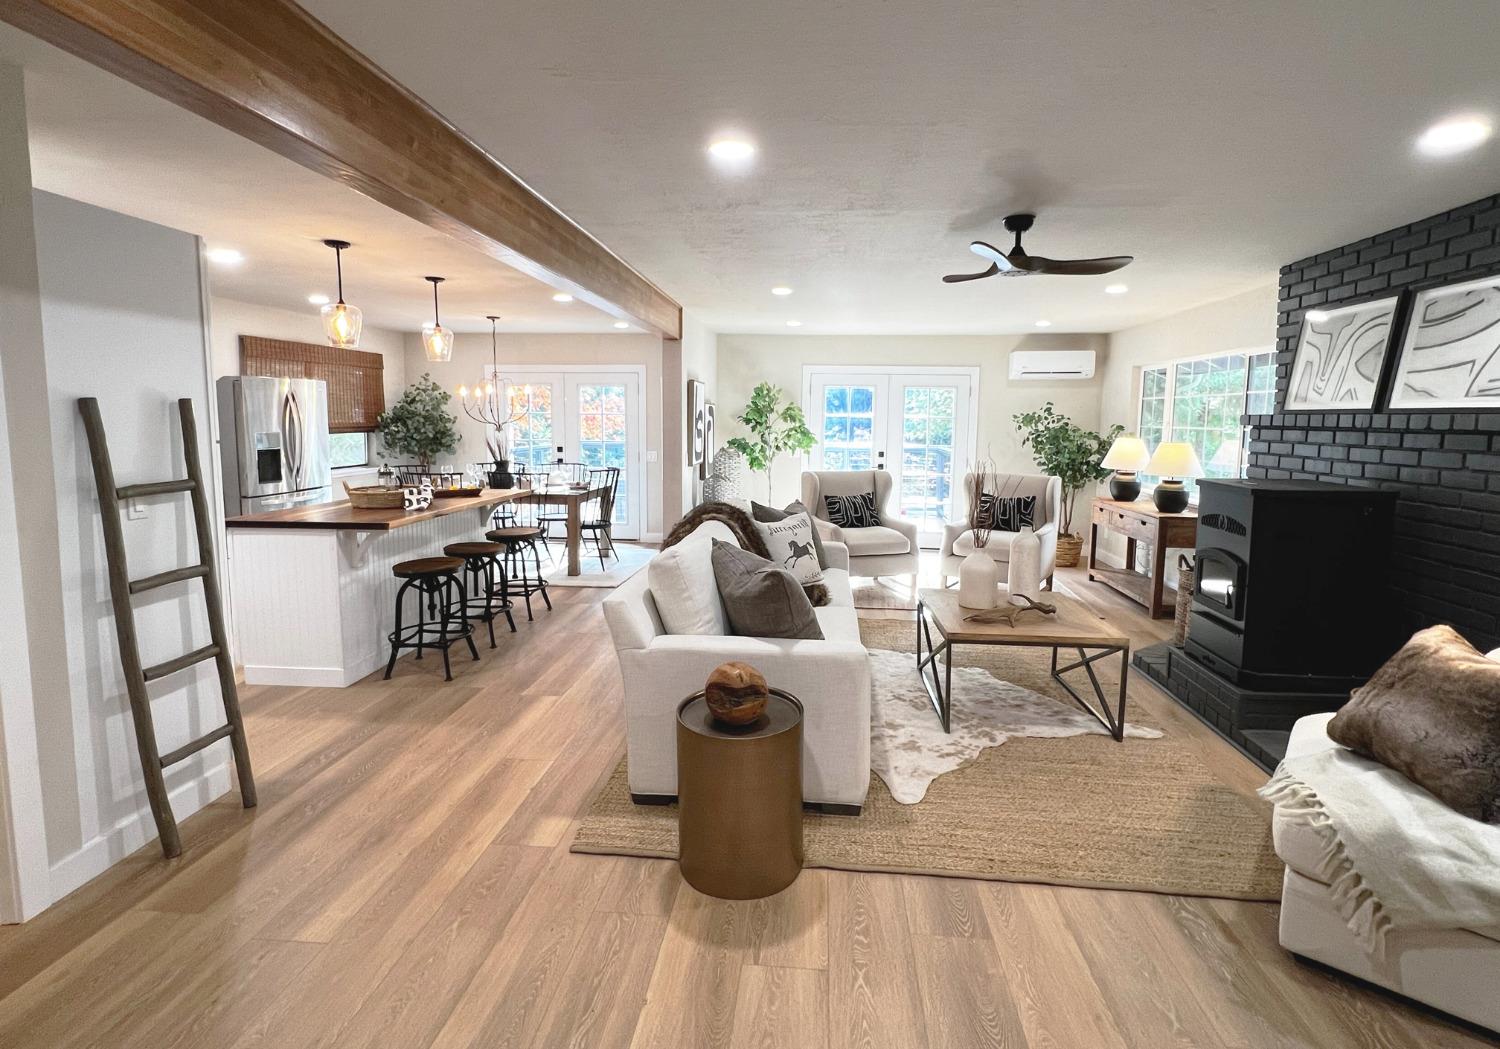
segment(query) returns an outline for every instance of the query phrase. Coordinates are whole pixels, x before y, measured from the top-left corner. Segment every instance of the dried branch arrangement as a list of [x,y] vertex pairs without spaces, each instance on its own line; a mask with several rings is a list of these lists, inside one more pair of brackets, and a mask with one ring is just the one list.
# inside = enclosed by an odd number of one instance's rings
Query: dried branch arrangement
[[985,458],[976,460],[966,478],[966,493],[968,501],[968,516],[967,521],[975,548],[982,549],[987,546],[993,529],[993,516],[983,497],[991,486],[996,474],[996,468],[992,460]]

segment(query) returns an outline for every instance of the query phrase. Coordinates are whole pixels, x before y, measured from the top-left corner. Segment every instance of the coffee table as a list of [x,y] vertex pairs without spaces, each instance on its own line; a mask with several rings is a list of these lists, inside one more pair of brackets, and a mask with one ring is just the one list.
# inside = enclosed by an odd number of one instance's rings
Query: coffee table
[[[1052,649],[1051,675],[1088,714],[1101,723],[1118,742],[1124,736],[1130,639],[1074,597],[1053,592],[1044,594],[1039,600],[1057,605],[1056,615],[1025,614],[1014,627],[1001,623],[966,622],[965,617],[979,611],[960,606],[956,590],[926,588],[919,590],[917,612],[917,665],[921,679],[945,732],[951,732],[953,647],[960,645],[1039,647]],[[1117,653],[1121,657],[1118,693],[1113,710],[1093,664]],[[1085,671],[1096,703],[1089,703],[1062,675],[1081,669]],[[1078,660],[1059,666],[1059,650],[1076,650]],[[942,640],[934,646],[933,627]]]

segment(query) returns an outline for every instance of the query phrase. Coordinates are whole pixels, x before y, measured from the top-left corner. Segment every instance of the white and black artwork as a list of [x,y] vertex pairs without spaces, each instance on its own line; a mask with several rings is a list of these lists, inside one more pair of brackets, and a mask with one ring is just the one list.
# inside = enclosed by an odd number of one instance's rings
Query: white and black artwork
[[696,467],[703,462],[706,456],[707,435],[706,430],[705,386],[702,381],[689,379],[687,386],[688,416],[688,449],[687,466]]
[[711,476],[713,459],[716,452],[716,430],[715,407],[713,403],[707,403],[704,407],[704,455],[699,464],[699,478],[706,481]]
[[1417,292],[1406,328],[1389,403],[1391,409],[1500,408],[1500,275]]
[[1332,409],[1372,409],[1392,336],[1399,296],[1390,297],[1331,310],[1309,310],[1304,316],[1284,409],[1288,411]]

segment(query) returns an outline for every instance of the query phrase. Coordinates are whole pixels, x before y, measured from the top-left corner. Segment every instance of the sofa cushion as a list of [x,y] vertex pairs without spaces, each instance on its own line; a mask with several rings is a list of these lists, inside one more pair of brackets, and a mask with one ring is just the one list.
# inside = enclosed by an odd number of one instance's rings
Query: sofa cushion
[[1500,664],[1484,656],[1450,626],[1438,625],[1418,632],[1362,686],[1328,723],[1328,737],[1362,755],[1397,771],[1461,814],[1484,823],[1500,825]]
[[728,633],[728,624],[716,584],[712,558],[713,544],[721,541],[711,533],[695,532],[683,541],[660,552],[646,565],[652,597],[666,632],[670,634],[705,635],[723,635]]
[[[814,516],[800,500],[795,500],[781,510],[751,501],[749,505],[753,519],[760,523],[770,523],[783,520],[794,514],[807,513],[810,519]],[[825,569],[829,568],[829,562],[821,534],[815,523],[812,530],[815,553],[820,568]]]
[[826,494],[823,498],[827,519],[833,524],[844,529],[853,529],[875,527],[881,523],[874,490],[847,495]]
[[[986,546],[981,550],[998,563],[1008,563],[1011,544],[1019,533],[1014,532],[992,531]],[[964,531],[953,542],[953,554],[963,558],[976,550],[973,539],[974,533],[970,531]]]
[[714,579],[730,626],[734,634],[747,637],[768,638],[820,639],[824,637],[812,605],[798,581],[789,573],[768,560],[731,544],[714,541],[711,554]]
[[845,528],[841,537],[847,546],[851,557],[881,555],[904,554],[910,552],[911,546],[907,537],[894,529],[878,525],[873,527],[855,528]]
[[805,513],[788,515],[779,521],[755,523],[768,552],[772,563],[789,572],[804,586],[822,582],[823,569],[817,553],[811,516]]
[[824,572],[823,582],[829,593],[829,598],[827,605],[837,607],[853,607],[852,586],[848,570],[831,568]]
[[1017,532],[1023,527],[1034,527],[1038,498],[1034,496],[999,496],[985,491],[979,498],[979,512],[982,519],[988,519],[992,529],[1009,532]]

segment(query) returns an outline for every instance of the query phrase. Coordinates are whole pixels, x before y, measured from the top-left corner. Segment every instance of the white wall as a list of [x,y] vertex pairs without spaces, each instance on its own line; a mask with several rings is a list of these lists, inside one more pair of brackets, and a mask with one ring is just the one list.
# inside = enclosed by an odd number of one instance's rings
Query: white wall
[[[1064,382],[1011,382],[1008,377],[1009,352],[1015,349],[1094,349],[1101,365],[1106,354],[1106,338],[1101,335],[1050,334],[1013,336],[887,335],[722,335],[718,336],[717,392],[719,440],[746,432],[735,420],[757,383],[767,380],[785,389],[794,399],[801,400],[804,365],[836,365],[967,366],[980,368],[977,454],[992,459],[1002,472],[1034,473],[1038,469],[1020,440],[1011,416],[1051,401],[1078,424],[1092,429],[1099,424],[1099,380]],[[784,456],[772,467],[772,502],[780,505],[799,496],[802,465],[796,457]]]
[[[676,516],[697,504],[701,489],[698,468],[686,465],[687,431],[690,421],[687,399],[687,380],[698,380],[705,384],[705,401],[716,406],[717,443],[723,445],[726,421],[732,421],[732,415],[718,398],[718,335],[686,310],[683,317],[681,342],[681,372],[676,394],[680,408],[678,416],[682,432],[676,448],[681,461],[679,502]],[[742,406],[736,404],[735,413]]]
[[[645,366],[644,394],[646,429],[642,446],[647,455],[646,484],[642,505],[647,508],[645,533],[653,535],[661,533],[663,516],[662,437],[662,340],[657,336],[642,334],[511,334],[498,337],[498,360],[502,368],[507,364],[537,366],[636,364]],[[426,359],[419,335],[407,335],[405,375],[408,386],[427,374],[454,397],[448,408],[458,419],[462,439],[451,460],[455,465],[487,461],[485,426],[463,415],[455,393],[460,385],[474,386],[491,360],[491,337],[486,334],[456,334],[451,361],[437,364]]]
[[[210,464],[210,387],[198,240],[190,235],[38,191],[35,212],[56,504],[62,616],[50,629],[65,642],[63,689],[38,691],[36,710],[53,893],[59,897],[155,836],[146,800],[115,637],[97,495],[76,400],[83,396],[98,396],[119,484],[181,477],[184,470],[175,399],[191,396],[198,407],[200,456]],[[151,665],[208,643],[208,629],[200,588],[192,583],[162,589],[135,601],[142,662]],[[147,500],[145,519],[124,522],[130,575],[137,577],[196,562],[197,553],[189,501],[181,495]],[[223,723],[214,665],[206,662],[151,687],[160,749],[169,750]],[[228,741],[215,744],[166,772],[179,820],[227,789]],[[219,501],[210,475],[210,504]]]

